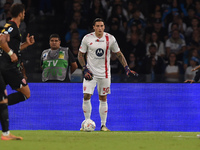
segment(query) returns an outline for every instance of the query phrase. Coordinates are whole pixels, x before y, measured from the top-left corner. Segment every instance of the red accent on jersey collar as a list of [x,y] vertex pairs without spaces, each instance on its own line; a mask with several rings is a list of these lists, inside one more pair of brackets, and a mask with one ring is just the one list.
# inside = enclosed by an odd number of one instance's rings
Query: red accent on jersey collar
[[15,23],[18,28],[19,28],[19,27],[15,21],[11,20],[8,20]]

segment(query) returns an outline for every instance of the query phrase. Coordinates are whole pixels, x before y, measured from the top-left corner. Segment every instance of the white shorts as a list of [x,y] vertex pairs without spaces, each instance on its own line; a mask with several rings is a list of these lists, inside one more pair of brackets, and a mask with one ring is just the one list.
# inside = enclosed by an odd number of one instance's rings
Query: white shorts
[[97,84],[97,86],[98,94],[101,95],[105,95],[110,94],[110,90],[111,78],[97,78],[93,77],[93,80],[89,81],[90,80],[85,80],[84,78],[83,83],[83,93],[93,94],[94,90]]

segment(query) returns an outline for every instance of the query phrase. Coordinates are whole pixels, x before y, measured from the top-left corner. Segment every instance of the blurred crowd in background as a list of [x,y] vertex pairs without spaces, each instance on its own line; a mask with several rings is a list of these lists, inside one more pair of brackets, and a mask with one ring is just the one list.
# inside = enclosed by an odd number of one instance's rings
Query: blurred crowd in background
[[111,64],[112,82],[145,82],[178,83],[183,82],[188,79],[193,79],[196,72],[190,71],[200,64],[200,28],[199,24],[200,18],[200,0],[1,0],[0,8],[0,28],[3,28],[5,22],[11,18],[9,8],[14,3],[23,3],[26,7],[26,18],[24,22],[20,27],[21,35],[25,35],[29,32],[35,36],[36,42],[35,46],[24,52],[24,60],[29,82],[37,82],[41,80],[40,58],[41,52],[45,49],[49,48],[48,38],[51,33],[58,33],[62,38],[62,46],[69,47],[77,61],[80,70],[81,69],[77,57],[80,43],[84,35],[93,31],[92,23],[95,18],[99,17],[104,19],[106,28],[105,31],[115,36],[120,48],[127,60],[129,68],[139,73],[139,77],[125,77],[124,69],[114,54],[111,55]]

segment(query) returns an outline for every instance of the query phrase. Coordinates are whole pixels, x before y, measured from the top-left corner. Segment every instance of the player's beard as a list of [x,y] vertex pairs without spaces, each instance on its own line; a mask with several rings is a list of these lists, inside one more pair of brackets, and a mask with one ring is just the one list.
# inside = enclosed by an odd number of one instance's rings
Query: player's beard
[[25,17],[26,16],[22,16],[20,21],[23,22]]
[[20,22],[23,22],[24,20],[24,18],[21,18]]

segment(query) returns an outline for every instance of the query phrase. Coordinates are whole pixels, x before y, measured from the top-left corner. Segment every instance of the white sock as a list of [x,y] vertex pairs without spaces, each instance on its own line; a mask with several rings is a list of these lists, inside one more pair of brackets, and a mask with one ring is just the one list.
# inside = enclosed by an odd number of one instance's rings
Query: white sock
[[107,101],[98,100],[100,101],[99,106],[99,112],[101,120],[101,126],[104,125],[106,125],[107,115],[108,110],[108,106]]
[[11,131],[6,131],[8,132],[2,132],[2,135],[5,136],[9,136],[10,132]]
[[90,99],[88,100],[83,100],[82,108],[84,113],[85,119],[90,119],[92,108],[91,104],[91,100]]

